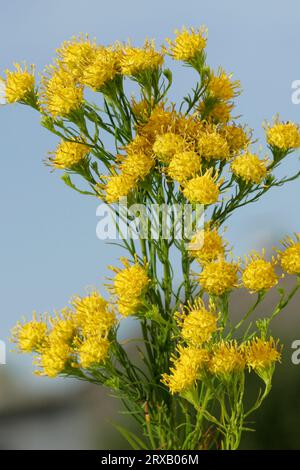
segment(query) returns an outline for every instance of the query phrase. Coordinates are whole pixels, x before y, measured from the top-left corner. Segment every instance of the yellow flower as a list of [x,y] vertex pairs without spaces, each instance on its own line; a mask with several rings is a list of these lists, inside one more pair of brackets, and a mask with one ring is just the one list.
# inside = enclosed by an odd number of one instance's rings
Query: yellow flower
[[94,61],[96,53],[97,47],[95,41],[90,41],[87,36],[80,35],[82,36],[76,37],[75,36],[69,41],[65,41],[57,51],[59,62],[63,63],[68,72],[72,75],[74,79],[80,81],[84,72],[89,65]]
[[250,140],[250,137],[241,126],[233,125],[228,125],[223,128],[223,135],[224,135],[229,146],[230,151],[232,154],[236,154],[238,152],[247,148],[249,144]]
[[181,336],[184,340],[193,345],[198,346],[210,340],[213,334],[217,329],[217,316],[212,312],[207,310],[202,300],[199,299],[192,304],[189,304],[186,308],[187,312],[183,316],[177,313],[177,320],[178,324],[181,328]]
[[183,151],[185,152],[176,153],[173,157],[167,169],[167,172],[170,177],[176,181],[183,183],[187,179],[193,176],[200,171],[201,167],[201,158],[196,152],[192,151]]
[[245,366],[245,359],[242,348],[237,345],[236,341],[222,341],[216,345],[213,351],[213,355],[210,361],[209,366],[211,373],[215,374],[221,378],[229,379],[232,374],[240,372],[244,370]]
[[127,154],[125,157],[119,156],[121,162],[120,169],[122,174],[137,181],[146,177],[154,166],[155,162],[151,144],[144,136],[136,135],[134,139],[125,147]]
[[198,107],[198,110],[202,118],[209,122],[220,123],[225,124],[229,122],[231,118],[231,113],[235,105],[231,102],[224,102],[216,101],[215,103],[211,103],[211,100],[205,100],[201,101]]
[[35,92],[34,66],[29,67],[25,64],[23,68],[20,64],[16,63],[14,65],[16,70],[12,71],[6,69],[5,92],[5,98],[8,103],[21,102],[26,102],[30,95]]
[[131,265],[127,259],[121,258],[124,268],[122,269],[111,267],[111,268],[116,274],[113,282],[113,286],[110,288],[117,297],[117,302],[119,313],[125,317],[137,313],[142,305],[142,297],[148,287],[150,280],[148,276],[146,267],[141,265],[137,262]]
[[199,282],[202,287],[210,294],[219,296],[231,290],[237,285],[237,275],[239,267],[237,263],[231,263],[227,262],[223,259],[206,264],[203,269],[199,277]]
[[163,134],[170,131],[170,129],[174,129],[175,124],[177,115],[173,107],[165,109],[165,103],[160,103],[153,108],[151,113],[146,123],[140,124],[138,127],[138,132],[149,139],[154,141],[157,135]]
[[228,144],[225,138],[220,134],[216,132],[206,132],[202,134],[201,133],[198,142],[198,148],[200,155],[209,161],[212,160],[222,159],[226,159],[230,157],[230,152]]
[[58,169],[72,168],[73,166],[78,164],[86,157],[90,150],[89,147],[82,142],[77,142],[61,141],[53,155],[50,154],[49,161],[50,165]]
[[84,69],[80,82],[84,85],[88,86],[95,91],[101,90],[101,88],[114,78],[118,74],[120,70],[119,57],[119,52],[114,50],[111,48],[106,48],[101,46],[98,47],[93,61]]
[[170,357],[173,363],[173,367],[170,368],[170,374],[162,374],[162,381],[169,389],[172,394],[177,393],[181,393],[191,388],[198,379],[200,379],[205,367],[209,360],[209,353],[204,349],[200,349],[193,347],[187,347],[185,348],[179,345],[176,351],[179,353],[179,357],[175,356]]
[[56,339],[55,341],[51,341],[48,346],[44,348],[38,361],[42,368],[42,372],[37,372],[38,375],[45,375],[49,377],[53,378],[64,371],[67,367],[68,363],[71,359],[72,351],[71,347],[63,340]]
[[283,270],[289,274],[300,274],[300,234],[296,234],[296,242],[291,237],[287,237],[287,238],[283,243],[286,249],[283,251],[279,251],[280,259],[281,266]]
[[125,149],[127,154],[145,153],[149,155],[153,155],[152,142],[147,139],[148,138],[142,135],[136,134],[132,141],[131,141],[123,148]]
[[300,130],[298,125],[292,122],[283,123],[276,121],[272,127],[268,123],[265,127],[266,131],[267,142],[271,147],[275,147],[281,150],[286,151],[300,147]]
[[211,170],[207,170],[202,176],[198,176],[191,179],[184,185],[183,194],[189,201],[206,205],[212,204],[218,201],[220,191],[219,189],[220,183],[217,183],[217,176],[212,176]]
[[264,251],[262,256],[258,253],[254,252],[249,258],[246,258],[246,266],[244,270],[242,275],[242,279],[244,286],[248,289],[253,292],[257,292],[270,289],[275,286],[278,282],[278,277],[274,269],[275,260],[269,261],[264,260]]
[[212,229],[206,228],[198,232],[193,236],[189,245],[189,251],[191,256],[197,259],[201,263],[205,263],[213,261],[220,257],[224,257],[225,251],[225,242],[219,234],[216,228]]
[[160,160],[166,163],[168,163],[176,153],[180,153],[186,151],[187,144],[182,136],[171,132],[167,132],[157,136],[153,145],[153,150]]
[[148,70],[155,69],[162,65],[163,61],[163,55],[159,52],[155,50],[155,46],[153,41],[146,40],[142,48],[137,48],[130,45],[123,46],[120,57],[120,61],[121,71],[123,75],[135,76],[139,74]]
[[235,106],[231,103],[223,102],[218,102],[220,103],[215,103],[208,117],[210,119],[219,123],[227,123],[229,122],[231,118],[231,114],[234,107]]
[[37,352],[41,351],[44,346],[47,342],[47,337],[48,329],[46,323],[40,319],[38,320],[36,315],[34,312],[33,320],[23,324],[19,322],[16,324],[12,330],[12,336],[11,341],[16,343],[19,351],[24,353],[37,351]]
[[142,180],[148,175],[155,164],[155,161],[153,157],[148,155],[144,153],[134,153],[132,154],[128,154],[122,161],[120,168],[124,177],[128,176],[129,180],[131,178],[137,181],[140,179]]
[[205,27],[201,27],[198,31],[193,28],[188,29],[184,27],[181,31],[175,30],[176,37],[173,41],[168,38],[166,40],[169,45],[169,55],[176,60],[185,61],[189,61],[195,58],[198,54],[202,52],[206,45],[207,37],[207,30]]
[[98,292],[94,291],[91,294],[85,297],[76,297],[72,300],[72,304],[75,309],[74,318],[75,323],[80,328],[83,335],[85,337],[96,335],[106,336],[110,330],[115,324],[116,320],[114,312],[110,308],[108,303]]
[[136,178],[133,176],[129,176],[126,174],[119,173],[121,174],[114,174],[106,177],[107,181],[104,187],[105,193],[105,198],[108,203],[113,203],[118,202],[120,198],[125,197],[135,188],[136,184]]
[[247,364],[249,368],[259,372],[270,367],[276,362],[280,362],[281,358],[281,352],[277,350],[278,342],[273,341],[275,340],[271,337],[267,341],[260,338],[255,337],[245,345],[245,352]]
[[55,118],[59,116],[66,116],[80,107],[83,101],[83,88],[76,83],[72,78],[72,76],[60,65],[55,66],[50,66],[46,69],[49,74],[42,77],[42,84],[40,92],[39,101],[45,112]]
[[80,365],[84,368],[88,368],[95,365],[103,364],[107,358],[110,344],[107,339],[95,336],[91,336],[85,340],[79,345],[77,350],[79,355],[79,359]]
[[74,321],[73,313],[70,309],[66,308],[62,310],[61,315],[57,314],[55,317],[49,318],[49,322],[53,328],[49,334],[49,341],[52,342],[59,341],[63,341],[67,343],[71,342],[76,334],[76,325]]
[[248,152],[244,154],[234,159],[234,160],[231,164],[231,169],[234,175],[240,178],[248,183],[254,183],[259,184],[266,177],[267,173],[266,163],[264,160],[260,160],[258,156],[254,154]]
[[198,137],[205,127],[206,123],[200,120],[198,115],[196,113],[192,115],[188,115],[179,113],[174,113],[174,122],[172,128],[176,133],[183,137],[186,143],[184,150],[194,150],[196,146]]
[[131,107],[132,111],[135,116],[136,120],[142,123],[145,123],[148,119],[151,113],[153,106],[153,99],[150,100],[150,102],[145,99],[138,101],[133,97],[132,96],[131,103]]
[[215,98],[222,101],[226,101],[230,100],[239,94],[240,86],[240,81],[236,80],[237,81],[231,81],[232,74],[228,75],[221,69],[218,74],[212,73],[208,83],[208,87],[207,92]]

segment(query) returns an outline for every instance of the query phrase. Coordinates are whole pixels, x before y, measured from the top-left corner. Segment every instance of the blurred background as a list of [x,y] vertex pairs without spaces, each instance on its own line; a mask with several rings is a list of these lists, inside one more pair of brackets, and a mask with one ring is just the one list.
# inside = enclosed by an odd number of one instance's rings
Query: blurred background
[[[118,249],[96,238],[96,200],[82,197],[69,189],[60,181],[58,173],[53,174],[41,163],[47,152],[55,148],[57,140],[39,125],[39,115],[27,107],[17,106],[0,106],[0,194],[1,216],[0,245],[1,266],[0,299],[0,339],[7,342],[7,365],[0,365],[0,449],[125,449],[126,444],[112,426],[112,422],[122,420],[118,415],[118,403],[101,388],[67,380],[38,378],[32,374],[31,360],[9,352],[8,331],[22,315],[29,317],[33,310],[43,312],[63,307],[73,294],[83,294],[87,286],[100,286],[108,272],[106,266],[114,262],[121,253]],[[221,65],[241,81],[244,91],[238,100],[237,113],[254,131],[261,144],[256,146],[264,156],[266,149],[261,123],[278,113],[283,120],[300,121],[300,105],[291,104],[292,81],[300,78],[300,44],[298,40],[300,21],[300,3],[296,0],[255,0],[251,2],[204,0],[125,1],[77,0],[12,0],[8,2],[1,1],[0,56],[0,75],[15,62],[25,61],[36,64],[38,72],[51,62],[55,50],[63,41],[83,31],[104,44],[130,38],[134,44],[140,45],[146,36],[156,39],[158,45],[177,28],[183,25],[197,27],[204,23],[209,28],[208,61],[213,68]],[[291,363],[291,341],[300,339],[299,296],[276,322],[272,333],[281,337],[285,346],[284,360],[275,376],[274,387],[270,397],[255,418],[257,431],[244,437],[242,449],[300,449],[300,435],[298,427],[300,416],[300,367]],[[226,237],[235,248],[235,255],[242,255],[253,248],[270,247],[287,233],[299,231],[299,209],[300,187],[298,180],[281,189],[272,190],[259,204],[249,206],[235,214],[228,225]],[[179,99],[192,85],[195,77],[191,70],[174,65],[175,73],[172,99]],[[285,161],[279,175],[291,174],[299,168],[299,159],[296,153]],[[234,313],[238,316],[249,299],[241,291],[233,302]],[[271,296],[267,300],[266,309],[276,300]]]

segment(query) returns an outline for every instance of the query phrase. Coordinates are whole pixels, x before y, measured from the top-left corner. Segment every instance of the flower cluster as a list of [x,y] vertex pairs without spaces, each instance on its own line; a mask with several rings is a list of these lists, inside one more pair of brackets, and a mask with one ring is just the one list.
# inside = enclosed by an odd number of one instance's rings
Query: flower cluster
[[162,381],[169,389],[172,394],[178,393],[183,395],[193,387],[197,381],[206,380],[211,380],[214,376],[218,377],[221,381],[229,382],[235,375],[244,373],[246,367],[260,375],[266,373],[277,362],[281,360],[281,353],[278,347],[278,343],[271,337],[267,340],[256,337],[250,341],[239,345],[235,340],[227,341],[222,340],[219,342],[215,343],[211,349],[200,345],[197,347],[193,345],[186,347],[179,345],[177,349],[177,355],[171,358],[173,364],[170,368],[169,374],[163,374]]
[[209,361],[209,357],[208,352],[204,349],[199,348],[178,346],[177,350],[178,356],[172,356],[173,365],[170,369],[170,374],[163,374],[162,381],[169,389],[171,393],[180,393],[192,387],[196,381],[201,378],[201,374],[204,372],[206,363]]
[[108,356],[110,344],[109,335],[116,322],[116,318],[114,312],[106,301],[95,291],[85,297],[77,297],[71,301],[71,308],[66,308],[52,316],[47,315],[39,318],[35,315],[32,320],[23,324],[19,323],[14,327],[12,334],[12,341],[16,344],[19,352],[36,353],[35,363],[41,368],[35,373],[54,377],[62,373],[70,373],[72,369],[86,369],[104,364]]

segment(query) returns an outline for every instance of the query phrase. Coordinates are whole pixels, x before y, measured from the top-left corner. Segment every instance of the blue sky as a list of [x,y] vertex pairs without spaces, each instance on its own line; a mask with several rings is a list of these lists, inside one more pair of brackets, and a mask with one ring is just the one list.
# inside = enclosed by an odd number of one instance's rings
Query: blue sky
[[[205,24],[209,28],[208,61],[214,67],[222,65],[227,72],[234,72],[234,77],[241,80],[244,92],[238,101],[237,113],[243,115],[242,121],[255,129],[255,134],[265,147],[261,124],[264,119],[271,119],[278,111],[283,119],[300,121],[300,107],[291,103],[291,82],[300,78],[300,52],[299,33],[300,3],[295,0],[284,2],[276,0],[241,2],[237,0],[216,1],[190,0],[138,1],[54,0],[48,1],[26,0],[15,0],[1,4],[0,53],[0,74],[15,61],[26,61],[36,64],[38,71],[51,62],[54,51],[62,41],[83,31],[104,44],[131,38],[133,43],[141,44],[146,36],[155,38],[158,45],[177,28],[183,25],[196,27]],[[107,273],[106,265],[114,262],[121,252],[95,238],[97,200],[81,197],[63,185],[57,173],[50,173],[42,162],[47,152],[55,147],[56,139],[40,126],[38,113],[21,106],[0,107],[0,152],[1,164],[0,181],[1,226],[0,235],[1,271],[0,294],[2,299],[0,313],[0,338],[4,339],[13,323],[23,315],[30,315],[34,309],[41,312],[62,307],[74,293],[83,293],[86,286],[93,285],[99,286]],[[260,204],[251,206],[235,215],[230,222],[227,237],[236,247],[237,254],[280,238],[287,232],[299,231],[298,203],[300,196],[299,182],[295,182],[284,188],[273,191]],[[173,97],[178,98],[191,86],[194,76],[190,70],[176,68],[178,75],[174,82]],[[283,175],[299,169],[299,158],[295,153],[284,165]],[[20,359],[9,355],[7,367],[13,366]],[[26,374],[32,372],[28,361],[21,361]]]

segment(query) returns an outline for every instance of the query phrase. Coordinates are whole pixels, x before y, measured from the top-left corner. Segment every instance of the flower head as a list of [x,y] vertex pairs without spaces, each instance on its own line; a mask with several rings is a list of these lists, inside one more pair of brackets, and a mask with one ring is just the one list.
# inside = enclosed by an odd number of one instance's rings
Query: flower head
[[136,180],[136,181],[144,179],[148,175],[155,164],[155,160],[154,157],[151,143],[144,136],[136,135],[134,139],[125,147],[127,154],[124,158],[120,156],[121,165],[120,163],[120,169],[123,175]]
[[53,378],[64,371],[71,360],[72,354],[72,348],[68,343],[61,339],[56,339],[50,342],[43,350],[40,357],[37,362],[42,368],[42,372],[35,372],[39,375],[45,375],[51,378]]
[[170,132],[175,130],[175,126],[176,120],[178,116],[174,109],[174,105],[168,108],[167,109],[164,103],[160,103],[154,107],[151,111],[150,115],[146,121],[146,123],[139,124],[138,129],[138,133],[148,138],[148,140],[154,142],[157,136],[165,133]]
[[113,203],[118,202],[120,198],[127,196],[136,186],[136,180],[135,176],[130,176],[127,174],[119,173],[121,174],[114,174],[106,177],[107,181],[104,187],[105,193],[105,198],[108,203]]
[[154,106],[153,98],[149,101],[144,98],[140,100],[136,100],[134,96],[133,96],[131,100],[131,108],[134,115],[139,124],[143,124],[146,123],[149,118],[149,117]]
[[185,61],[187,62],[195,58],[198,54],[202,52],[206,45],[207,37],[207,30],[205,27],[201,27],[198,31],[193,28],[188,29],[184,27],[181,31],[177,30],[175,32],[176,36],[174,40],[167,38],[166,40],[169,45],[169,55],[176,60]]
[[245,366],[245,359],[242,348],[237,345],[236,341],[222,341],[219,343],[217,343],[213,351],[213,354],[209,364],[209,369],[211,373],[215,374],[221,378],[229,379],[232,374],[240,372],[244,370]]
[[246,288],[253,292],[258,292],[271,289],[273,287],[278,284],[278,277],[275,271],[274,266],[275,262],[274,260],[268,261],[264,259],[264,252],[262,256],[258,253],[254,252],[249,258],[246,258],[246,266],[242,274],[242,282]]
[[124,267],[123,269],[111,267],[111,268],[116,274],[113,282],[113,286],[110,288],[117,298],[117,304],[120,314],[125,317],[137,313],[142,305],[142,298],[149,284],[150,280],[148,276],[146,267],[136,262],[132,266],[126,258],[121,258]]
[[270,146],[277,148],[281,150],[286,151],[300,147],[300,130],[298,125],[292,122],[281,123],[277,119],[272,127],[268,124],[265,126],[266,132],[267,141]]
[[16,343],[18,350],[23,353],[38,352],[43,348],[47,341],[48,328],[46,322],[41,319],[42,318],[38,319],[36,314],[34,313],[32,320],[23,324],[19,322],[12,330],[12,336],[11,341]]
[[116,321],[115,315],[108,303],[97,291],[93,291],[87,297],[76,297],[72,300],[72,304],[75,310],[74,317],[74,322],[81,331],[83,336],[87,337],[96,335],[98,337],[106,337],[113,326],[115,325]]
[[77,353],[78,351],[80,365],[84,368],[88,368],[95,365],[103,364],[107,358],[110,344],[108,339],[100,337],[94,335],[81,342],[78,342],[76,349]]
[[142,135],[136,134],[135,136],[124,148],[127,154],[145,153],[153,156],[152,141],[147,138],[147,137]]
[[295,274],[300,275],[300,234],[296,234],[296,240],[294,240],[290,237],[287,237],[283,242],[285,250],[279,252],[279,257],[282,269],[289,274]]
[[155,46],[153,41],[146,40],[142,48],[137,48],[130,45],[130,44],[123,47],[121,49],[120,61],[121,71],[123,75],[136,76],[141,73],[150,70],[155,69],[162,65],[163,61],[163,55],[159,52],[155,50]]
[[280,362],[281,357],[281,353],[278,349],[278,342],[275,342],[272,337],[267,340],[255,337],[245,345],[245,351],[246,361],[249,368],[259,372],[270,367],[276,362]]
[[155,162],[154,158],[150,155],[142,152],[138,153],[131,153],[125,156],[122,160],[120,167],[123,177],[131,178],[135,181],[142,180],[148,175],[154,166]]
[[216,228],[211,229],[207,226],[205,229],[201,230],[194,235],[191,240],[189,246],[189,251],[191,256],[197,259],[202,264],[216,260],[218,258],[224,257],[226,244],[222,238],[219,234]]
[[61,311],[61,314],[57,314],[53,317],[49,317],[49,322],[53,329],[49,333],[49,342],[59,341],[63,341],[70,344],[77,333],[76,324],[74,320],[73,311],[67,308],[66,308]]
[[77,84],[70,74],[62,65],[59,64],[55,66],[51,66],[47,68],[48,75],[44,75],[42,78],[42,85],[39,98],[39,101],[45,112],[55,118],[59,116],[66,116],[80,107],[83,101],[83,88]]
[[50,165],[58,169],[62,169],[71,168],[80,163],[88,154],[90,150],[88,146],[83,142],[77,142],[61,141],[56,150],[53,154],[50,154],[49,161]]
[[200,171],[201,167],[201,158],[196,152],[192,151],[183,151],[185,152],[176,153],[173,157],[167,169],[167,173],[172,179],[181,183],[190,178]]
[[179,113],[174,113],[174,122],[172,127],[177,134],[181,135],[184,139],[186,143],[186,148],[183,150],[195,150],[199,134],[202,132],[206,125],[206,123],[200,120],[198,115],[196,113],[192,115],[188,115]]
[[95,41],[90,41],[88,37],[82,35],[78,37],[74,37],[69,41],[65,41],[57,51],[58,58],[59,62],[63,64],[65,68],[72,76],[75,80],[80,81],[85,70],[95,58],[97,47]]
[[99,46],[96,51],[93,59],[86,68],[84,68],[82,76],[80,82],[84,85],[88,86],[95,91],[100,90],[120,72],[119,56],[120,56],[119,52],[111,48],[106,48],[102,46]]
[[232,74],[228,75],[221,69],[218,74],[212,73],[208,83],[208,87],[207,92],[215,98],[222,101],[228,101],[230,100],[239,94],[240,84],[239,80],[233,81],[232,78]]
[[231,263],[227,262],[223,259],[213,262],[207,263],[204,267],[199,277],[199,282],[202,287],[210,294],[219,296],[231,290],[237,285],[237,275],[239,268],[238,263]]
[[8,103],[21,102],[26,102],[35,91],[34,66],[29,67],[25,64],[23,68],[20,64],[16,63],[14,65],[16,70],[12,71],[6,69],[5,92],[5,98]]
[[227,142],[225,138],[220,134],[215,131],[211,132],[205,132],[200,135],[198,142],[198,148],[200,155],[209,161],[211,160],[226,159],[230,157],[230,150]]
[[235,158],[231,164],[231,169],[234,175],[240,178],[248,183],[252,183],[259,184],[266,177],[267,173],[266,163],[264,160],[260,160],[258,156],[254,154],[248,152]]
[[184,184],[183,194],[189,201],[206,205],[212,204],[217,202],[219,197],[220,191],[219,189],[220,183],[217,183],[217,175],[213,176],[210,170],[208,170],[201,176],[197,176],[191,179]]
[[205,100],[200,102],[198,109],[202,118],[210,122],[221,124],[227,124],[230,120],[232,111],[235,105],[231,102],[216,101],[212,103],[211,100]]
[[153,145],[153,150],[155,154],[161,161],[166,162],[170,162],[172,158],[176,153],[180,153],[185,151],[187,147],[187,143],[182,136],[171,132],[167,132],[157,136]]
[[210,340],[213,334],[217,329],[217,317],[214,312],[205,308],[203,301],[199,299],[192,304],[187,305],[184,315],[177,314],[177,321],[181,329],[180,336],[187,342],[196,346],[198,346]]
[[250,142],[250,137],[249,132],[250,131],[246,132],[243,127],[235,125],[227,125],[221,130],[229,146],[230,152],[233,155],[247,148]]
[[169,389],[172,394],[177,393],[181,393],[189,389],[193,386],[197,379],[200,379],[203,372],[209,360],[209,353],[204,349],[200,349],[193,347],[182,347],[180,344],[177,349],[179,356],[172,356],[173,365],[170,369],[170,374],[163,374],[162,381]]

